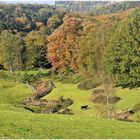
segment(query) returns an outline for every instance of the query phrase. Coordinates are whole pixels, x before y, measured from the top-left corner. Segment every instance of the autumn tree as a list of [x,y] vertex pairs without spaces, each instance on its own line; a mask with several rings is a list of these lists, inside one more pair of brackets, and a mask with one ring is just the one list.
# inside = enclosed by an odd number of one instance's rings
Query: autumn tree
[[53,34],[48,37],[49,44],[48,45],[48,58],[49,60],[52,64],[54,68],[58,70],[62,73],[73,72],[77,70],[77,65],[76,61],[77,57],[77,48],[75,44],[75,42],[77,38],[80,34],[81,28],[82,28],[81,24],[82,20],[79,18],[72,17],[66,16],[64,20],[64,21],[63,25],[58,28],[58,29],[53,32]]

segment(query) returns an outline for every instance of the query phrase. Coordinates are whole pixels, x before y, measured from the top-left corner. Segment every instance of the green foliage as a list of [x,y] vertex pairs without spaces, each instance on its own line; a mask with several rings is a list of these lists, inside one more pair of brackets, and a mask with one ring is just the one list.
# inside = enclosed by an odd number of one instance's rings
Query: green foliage
[[33,82],[42,78],[50,75],[48,71],[43,72],[43,71],[32,72],[28,71],[29,72],[24,71],[20,72],[9,73],[8,71],[2,71],[1,69],[0,74],[0,79],[6,80],[9,81],[13,81],[17,82],[26,83],[27,81],[29,82]]
[[82,14],[90,15],[95,16],[109,14],[118,12],[127,10],[132,8],[139,7],[140,3],[139,1],[124,1],[120,2],[114,1],[113,2],[109,1],[75,1],[77,2],[73,1],[57,1],[56,0],[55,5],[58,9],[63,9],[65,11],[70,12],[74,12]]
[[104,6],[100,6],[95,8],[90,11],[89,10],[89,14],[93,16],[103,15],[119,12],[121,12],[132,8],[139,7],[140,3],[139,1],[124,1],[120,2],[115,2]]
[[[0,7],[1,11],[0,9],[0,31],[3,30],[9,30],[9,29],[13,31],[14,33],[18,32],[22,32],[27,33],[35,29],[39,29],[45,26],[47,26],[48,19],[52,17],[52,16],[57,14],[62,18],[64,17],[63,12],[58,12],[53,8],[47,5],[42,5],[20,4],[1,4]],[[38,25],[37,23],[39,23],[39,27]]]
[[[78,73],[84,77],[82,78],[89,78],[93,77],[93,80],[100,81],[99,83],[106,81],[110,77],[114,76],[118,78],[118,82],[121,84],[118,84],[116,80],[117,85],[125,84],[130,87],[132,86],[127,83],[133,80],[131,76],[124,72],[124,77],[117,77],[114,72],[118,71],[116,71],[109,73],[108,74],[108,70],[112,67],[111,63],[113,63],[117,70],[120,67],[116,63],[115,57],[119,57],[118,53],[115,53],[117,49],[116,45],[118,42],[118,47],[122,47],[121,40],[123,40],[123,44],[128,43],[130,45],[136,41],[135,37],[128,31],[126,35],[124,30],[128,27],[124,22],[128,19],[124,19],[127,14],[128,13],[124,13],[118,18],[119,15],[102,16],[97,18],[97,20],[83,16],[77,16],[77,19],[75,19],[76,15],[68,15],[65,17],[63,25],[58,28],[53,34],[48,37],[49,44],[48,45],[48,54],[49,62],[51,62],[54,69],[57,70],[60,75],[66,75],[61,78],[69,77],[70,74],[76,74]],[[130,57],[130,53],[127,54],[127,56],[125,52],[129,49],[126,45],[124,47],[120,49],[120,56],[123,57],[125,62]],[[139,64],[138,59],[139,61],[139,53],[137,58],[133,60],[137,68],[134,71],[133,65],[131,66],[132,72],[137,71],[137,75],[139,75]],[[108,44],[112,44],[114,50],[108,52]],[[133,16],[130,16],[129,23],[135,25],[132,21]],[[129,35],[132,38],[131,43],[128,40]],[[138,52],[135,51],[131,58],[137,56],[134,54]],[[106,62],[106,54],[110,55]],[[121,33],[126,39],[124,41]],[[121,56],[122,52],[126,55]],[[136,76],[137,82],[140,82]],[[122,65],[126,65],[127,64],[119,63]],[[140,30],[137,27],[136,31]],[[138,19],[135,23],[139,22]],[[133,30],[133,27],[129,27]],[[128,65],[130,65],[128,60]],[[122,22],[120,20],[124,20]],[[116,30],[112,30],[116,28]],[[114,40],[114,44],[112,43]],[[121,78],[123,79],[121,82]],[[61,36],[58,35],[61,34]]]
[[87,77],[89,77],[97,75],[102,67],[103,67],[104,51],[106,48],[108,39],[107,41],[107,35],[111,26],[106,28],[104,24],[100,25],[95,26],[93,30],[88,33],[86,34],[88,35],[83,36],[78,39],[78,59],[77,57],[78,68],[79,72],[86,76]]
[[47,35],[49,35],[57,28],[62,24],[63,16],[64,18],[64,13],[59,11],[57,11],[53,8],[47,5],[42,5],[20,4],[1,4],[0,7],[0,34],[1,32],[0,39],[0,64],[4,65],[5,68],[10,70],[11,72],[15,70],[19,70],[32,69],[35,67],[44,67],[51,67],[51,64],[48,63],[47,58]]
[[26,81],[31,82],[36,81],[40,79],[41,78],[39,74],[37,73],[36,75],[30,74],[25,73],[25,75],[24,73],[21,77],[21,81],[24,83],[28,82]]
[[29,33],[28,33],[24,39],[26,46],[27,60],[26,65],[27,69],[31,69],[35,67],[46,67],[48,64],[47,57],[46,59],[47,47],[47,40],[46,36],[41,32],[33,31]]
[[47,32],[49,35],[62,24],[62,16],[61,16],[57,14],[55,15],[54,15],[50,18],[48,19],[47,26]]
[[20,39],[18,35],[15,35],[10,32],[9,32],[5,30],[6,31],[3,31],[0,35],[0,63],[4,65],[4,67],[10,71],[21,69],[21,55],[20,51],[21,53]]
[[139,49],[140,43],[139,37],[140,35],[140,29],[139,31],[140,23],[140,14],[139,10],[135,10],[131,15],[120,23],[119,24],[115,31],[110,43],[108,50],[108,65],[111,73],[115,76],[116,80],[116,84],[119,86],[126,87],[134,88],[132,87],[139,87],[140,85],[140,47]]
[[69,75],[58,77],[58,78],[61,82],[66,84],[71,83],[72,84],[76,84],[82,81],[83,80],[83,76],[78,74],[77,75],[75,74],[73,75]]
[[3,66],[1,63],[0,65],[0,70],[5,68]]
[[105,1],[75,1],[77,2],[73,1],[57,1],[56,0],[55,5],[58,9],[62,9],[68,12],[74,12],[82,14],[86,14],[90,11],[92,11],[92,9],[96,9],[94,8],[99,7],[109,4],[109,2]]
[[[111,15],[97,17],[75,14],[67,14],[63,20],[65,14],[47,5],[30,5],[18,4],[16,5],[0,5],[0,12],[1,16],[0,27],[0,64],[3,65],[6,70],[13,71],[32,69],[34,68],[43,67],[47,68],[53,66],[53,68],[57,73],[60,80],[66,83],[76,83],[80,82],[82,78],[87,79],[91,78],[96,81],[105,81],[107,76],[109,77],[106,72],[110,71],[109,74],[114,76],[118,86],[129,87],[131,88],[140,86],[140,82],[139,52],[139,10],[130,15],[131,16],[125,19],[124,18],[130,11]],[[85,4],[87,5],[91,4],[91,7],[99,5],[102,3],[104,5],[108,4],[111,6],[110,2],[62,2],[65,6],[65,4],[75,5],[76,11],[80,11],[79,7],[85,9]],[[128,2],[118,3],[113,3],[119,5],[116,10],[120,8],[124,10],[134,6],[137,2],[132,4]],[[74,75],[81,75],[75,81]],[[111,12],[116,12],[112,8]],[[29,77],[25,75],[25,80]],[[112,30],[113,27],[117,29]],[[107,56],[107,62],[105,62]]]

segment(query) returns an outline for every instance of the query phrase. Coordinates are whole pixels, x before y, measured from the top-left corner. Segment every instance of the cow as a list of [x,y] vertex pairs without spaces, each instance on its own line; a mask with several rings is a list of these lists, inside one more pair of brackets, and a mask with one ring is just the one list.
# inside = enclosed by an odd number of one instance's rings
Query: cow
[[88,105],[83,105],[85,106],[81,106],[81,110],[85,109],[86,111],[88,109]]

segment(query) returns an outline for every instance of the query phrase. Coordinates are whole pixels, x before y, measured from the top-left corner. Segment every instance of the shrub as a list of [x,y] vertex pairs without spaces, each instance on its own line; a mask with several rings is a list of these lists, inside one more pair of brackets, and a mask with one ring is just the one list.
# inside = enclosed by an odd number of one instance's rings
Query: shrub
[[0,64],[0,70],[4,69],[4,68],[2,64]]
[[22,75],[20,81],[23,81],[21,82],[26,83],[26,81],[31,82],[38,80],[40,77],[40,75],[39,74],[33,75],[35,74],[28,74],[26,73]]
[[4,80],[14,81],[26,83],[26,81],[31,82],[38,80],[41,78],[45,77],[49,75],[49,72],[45,72],[47,73],[39,71],[33,73],[27,72],[29,71],[25,72],[16,72],[10,73],[7,71],[5,71],[1,70],[0,73],[0,78]]

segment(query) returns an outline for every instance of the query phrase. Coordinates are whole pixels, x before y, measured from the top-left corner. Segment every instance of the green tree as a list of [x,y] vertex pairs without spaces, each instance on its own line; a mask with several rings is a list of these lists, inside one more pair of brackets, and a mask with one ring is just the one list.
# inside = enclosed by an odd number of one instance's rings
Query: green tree
[[108,58],[107,60],[110,72],[113,74],[116,80],[116,84],[119,86],[126,87],[134,88],[132,87],[139,87],[140,85],[140,10],[137,9],[132,13],[124,20],[121,22],[119,24],[114,32],[113,36],[110,42],[108,50]]
[[42,33],[38,31],[33,31],[29,33],[28,33],[24,40],[25,40],[26,48],[27,57],[26,55],[27,61],[27,69],[32,69],[34,67],[43,67],[47,66],[48,63],[47,58],[47,40],[46,35],[45,35]]
[[46,31],[48,35],[49,35],[62,24],[62,16],[57,15],[53,15],[52,17],[48,19],[47,26],[47,31]]
[[79,37],[78,42],[77,40],[78,48],[78,59],[77,57],[78,68],[79,72],[88,77],[95,76],[99,75],[98,74],[99,69],[104,69],[104,54],[107,47],[108,38],[108,34],[111,28],[111,26],[106,26],[106,24],[100,24],[102,25],[97,25],[88,33],[84,36]]
[[19,43],[20,39],[19,36],[15,35],[10,32],[6,30],[2,32],[0,36],[0,63],[4,65],[4,67],[10,71],[11,73],[13,70],[17,70],[21,68],[21,64],[20,49],[20,45],[19,47],[20,41]]

